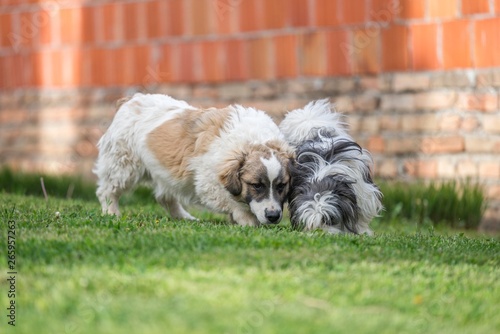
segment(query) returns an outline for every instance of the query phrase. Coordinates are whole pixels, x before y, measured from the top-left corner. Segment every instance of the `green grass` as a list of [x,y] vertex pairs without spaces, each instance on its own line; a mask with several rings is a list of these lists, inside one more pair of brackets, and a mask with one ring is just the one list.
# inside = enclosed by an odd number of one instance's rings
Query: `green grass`
[[[418,182],[410,183],[383,181],[377,181],[383,194],[383,204],[385,208],[378,220],[386,224],[399,224],[403,222],[417,223],[421,226],[432,225],[438,228],[442,225],[459,229],[473,230],[478,228],[486,207],[486,200],[480,185],[467,180],[462,182],[452,181],[437,183],[426,183]],[[2,168],[0,172],[0,189],[6,192],[27,195],[44,196],[41,184],[42,177],[48,196],[62,198],[76,198],[95,201],[95,183],[81,178],[72,176],[55,176],[14,172],[7,168]],[[138,203],[146,205],[155,201],[150,189],[140,187],[135,192],[121,199],[121,204]]]
[[[2,282],[0,290],[1,326],[8,333],[378,333],[500,333],[498,310],[500,302],[500,244],[498,238],[411,222],[404,224],[388,223],[380,220],[374,223],[375,237],[339,236],[293,231],[287,221],[269,228],[245,228],[227,224],[224,217],[200,212],[201,222],[173,221],[167,218],[161,208],[152,201],[128,197],[124,199],[123,218],[100,216],[97,200],[61,199],[50,195],[52,190],[47,187],[50,199],[46,202],[41,195],[34,196],[0,193],[1,230],[0,263]],[[17,321],[15,330],[7,325],[6,244],[9,219],[16,220]]]

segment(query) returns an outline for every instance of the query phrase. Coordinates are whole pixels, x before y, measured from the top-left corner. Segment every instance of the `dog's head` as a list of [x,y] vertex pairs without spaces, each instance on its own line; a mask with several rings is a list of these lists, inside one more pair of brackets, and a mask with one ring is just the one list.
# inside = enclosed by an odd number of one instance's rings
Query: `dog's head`
[[290,187],[290,168],[294,154],[291,148],[281,141],[271,141],[264,144],[254,144],[248,145],[237,152],[233,152],[230,158],[224,164],[219,179],[226,189],[239,201],[248,204],[251,212],[261,224],[274,224],[279,223],[283,215],[283,205],[287,198]]
[[299,180],[298,175],[295,175],[292,184],[293,189],[290,196],[290,210],[292,226],[296,228],[310,230],[327,226],[331,227],[339,231],[357,233],[356,224],[358,220],[358,215],[357,200],[353,185],[354,181],[349,180],[341,174],[327,176],[321,179],[307,180]]
[[357,223],[359,219],[359,208],[358,197],[359,189],[365,182],[358,177],[363,173],[368,173],[368,169],[361,160],[362,149],[356,143],[346,139],[334,140],[335,136],[327,131],[319,131],[317,136],[313,139],[305,142],[297,148],[298,157],[291,170],[292,180],[292,191],[289,198],[290,204],[291,223],[294,227],[309,230],[327,227],[337,231],[357,233]]

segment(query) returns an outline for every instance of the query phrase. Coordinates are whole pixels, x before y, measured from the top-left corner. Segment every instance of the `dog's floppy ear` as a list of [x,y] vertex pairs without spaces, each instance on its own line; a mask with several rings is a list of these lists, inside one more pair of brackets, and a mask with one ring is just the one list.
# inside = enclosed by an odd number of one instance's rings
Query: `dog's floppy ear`
[[219,179],[222,184],[233,196],[237,196],[241,194],[242,190],[242,185],[240,177],[240,171],[244,163],[247,155],[243,152],[235,152],[232,157],[226,160],[222,166],[221,171],[219,175]]

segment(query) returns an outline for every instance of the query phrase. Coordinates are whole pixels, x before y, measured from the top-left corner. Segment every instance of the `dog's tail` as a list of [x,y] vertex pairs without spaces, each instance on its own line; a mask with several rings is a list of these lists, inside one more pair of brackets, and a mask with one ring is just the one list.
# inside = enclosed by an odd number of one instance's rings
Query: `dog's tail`
[[296,145],[312,138],[318,133],[313,130],[323,129],[335,135],[350,138],[348,134],[346,124],[341,120],[342,115],[334,110],[328,99],[321,99],[309,103],[303,108],[294,110],[287,113],[284,119],[280,124],[280,129],[285,136],[286,140],[292,145]]

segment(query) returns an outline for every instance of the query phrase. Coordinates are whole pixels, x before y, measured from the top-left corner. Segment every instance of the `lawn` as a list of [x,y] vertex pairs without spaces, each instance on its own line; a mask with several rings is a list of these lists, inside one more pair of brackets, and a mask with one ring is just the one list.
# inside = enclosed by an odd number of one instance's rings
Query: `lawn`
[[[1,216],[0,273],[2,280],[0,295],[1,333],[328,333],[500,333],[500,327],[500,243],[498,237],[446,229],[439,230],[409,222],[387,225],[381,222],[374,223],[375,237],[353,236],[331,236],[320,232],[304,233],[293,231],[286,220],[276,227],[246,228],[229,225],[222,216],[200,213],[201,222],[170,221],[156,203],[134,202],[132,197],[124,199],[123,218],[100,216],[97,200],[60,199],[0,193]],[[9,221],[15,221],[16,327],[8,326],[7,308],[12,298],[8,297],[7,237]]]

